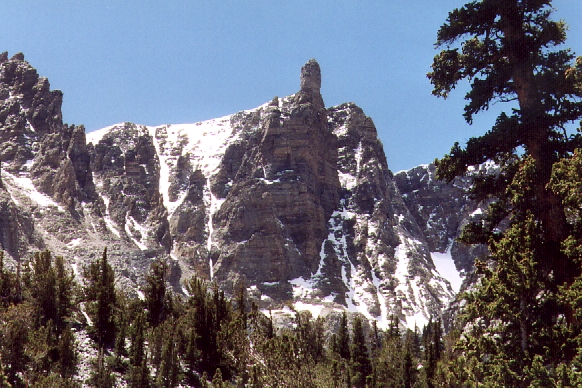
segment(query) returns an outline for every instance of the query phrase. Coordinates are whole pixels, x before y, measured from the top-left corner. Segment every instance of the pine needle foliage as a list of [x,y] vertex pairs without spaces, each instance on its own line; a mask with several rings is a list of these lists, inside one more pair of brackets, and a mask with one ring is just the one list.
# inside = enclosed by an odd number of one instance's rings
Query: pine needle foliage
[[566,40],[565,22],[552,20],[551,0],[482,0],[470,2],[452,12],[437,34],[437,46],[443,50],[435,57],[429,77],[434,95],[446,98],[461,81],[468,80],[470,84],[464,116],[468,123],[472,123],[473,116],[498,102],[512,102],[511,113],[502,112],[491,130],[481,136],[470,139],[463,148],[457,142],[446,156],[437,162],[437,177],[450,181],[464,174],[468,168],[489,161],[498,164],[499,173],[475,177],[470,193],[474,199],[490,201],[489,211],[483,219],[466,227],[461,238],[464,243],[488,243],[490,258],[475,264],[479,282],[467,295],[459,324],[462,331],[453,358],[436,369],[435,380],[455,386],[476,386],[480,384],[493,387],[561,386],[575,375],[581,322],[576,317],[580,307],[570,302],[577,299],[581,273],[580,227],[575,179],[579,173],[574,166],[579,157],[577,149],[582,145],[582,134],[567,132],[566,125],[582,118],[582,59],[563,47]]
[[115,324],[114,315],[116,303],[116,293],[114,283],[115,280],[113,271],[108,261],[106,247],[100,260],[89,264],[83,273],[87,283],[84,288],[84,296],[86,303],[87,312],[93,324],[91,332],[100,346],[110,347],[113,346],[115,339]]

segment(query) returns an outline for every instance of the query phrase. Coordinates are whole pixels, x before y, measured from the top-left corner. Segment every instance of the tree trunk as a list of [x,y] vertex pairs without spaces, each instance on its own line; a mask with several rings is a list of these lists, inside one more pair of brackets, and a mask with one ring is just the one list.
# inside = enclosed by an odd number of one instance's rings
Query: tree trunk
[[[507,41],[509,63],[512,67],[512,77],[519,104],[523,129],[521,135],[527,151],[534,161],[536,174],[532,189],[536,200],[536,207],[532,209],[537,219],[541,221],[544,234],[544,240],[552,244],[560,244],[568,235],[568,226],[561,200],[550,190],[546,187],[550,180],[553,162],[557,161],[549,141],[550,130],[543,122],[544,110],[541,97],[538,92],[535,81],[534,68],[526,42],[526,34],[522,26],[523,15],[518,6],[517,0],[513,0],[502,12],[500,22],[502,30]],[[556,263],[559,267],[562,263]]]

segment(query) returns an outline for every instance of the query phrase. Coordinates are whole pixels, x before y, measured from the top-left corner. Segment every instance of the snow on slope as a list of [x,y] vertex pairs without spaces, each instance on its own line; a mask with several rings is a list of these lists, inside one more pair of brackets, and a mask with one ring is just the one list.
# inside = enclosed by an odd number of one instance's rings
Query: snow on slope
[[24,196],[42,208],[54,207],[62,212],[65,210],[47,195],[38,191],[29,177],[29,172],[21,172],[20,175],[14,175],[4,170],[1,171],[3,181],[8,184],[8,190],[13,200],[17,204],[19,204],[19,197]]
[[176,163],[179,156],[189,153],[191,162],[194,170],[200,169],[207,180],[216,173],[218,169],[227,145],[235,140],[238,135],[230,124],[230,116],[223,117],[193,124],[167,125],[155,127],[147,127],[152,138],[160,161],[160,178],[159,187],[164,200],[164,204],[168,210],[170,217],[183,200],[186,193],[184,192],[179,195],[179,199],[173,202],[169,200],[170,177],[177,167]]
[[457,293],[459,292],[463,279],[460,274],[456,267],[451,254],[451,244],[445,253],[435,252],[431,252],[432,259],[438,271],[441,276],[449,281],[454,292]]
[[[209,238],[207,246],[209,250],[212,246],[213,216],[220,208],[225,198],[218,198],[210,191],[210,180],[217,172],[226,149],[229,144],[236,142],[241,134],[241,129],[232,124],[233,115],[190,124],[172,124],[156,126],[147,126],[137,125],[140,130],[150,135],[159,160],[159,189],[164,205],[167,210],[168,221],[183,202],[187,194],[187,189],[182,189],[175,198],[171,199],[170,190],[173,178],[178,171],[178,158],[188,156],[190,164],[194,170],[200,170],[208,182],[204,190],[204,203],[210,211],[207,217],[207,230]],[[126,223],[125,233],[142,250],[147,248],[143,241],[148,231],[147,225],[140,225],[132,219],[128,219]],[[124,128],[127,123],[120,123],[91,132],[86,135],[86,142],[96,144],[111,132]],[[107,227],[117,236],[119,231],[111,219],[106,216]],[[267,104],[241,113],[246,114],[262,110]],[[142,235],[141,239],[136,238],[129,225]],[[107,198],[100,194],[107,206]],[[171,257],[175,257],[174,252],[170,252]]]
[[[355,189],[375,172],[381,174],[377,160],[370,156],[370,149],[364,151],[363,138],[347,140],[351,136],[356,136],[353,128],[349,129],[349,119],[357,107],[347,103],[335,112],[340,121],[331,123],[334,133],[343,144],[354,144],[350,147],[341,146],[339,150],[338,178],[342,187],[349,195],[341,200],[340,208],[333,213],[328,221],[329,234],[321,249],[319,270],[309,279],[299,278],[291,280],[295,300],[294,304],[295,310],[308,310],[317,315],[326,307],[333,307],[337,295],[333,294],[325,298],[318,297],[317,283],[322,280],[322,269],[326,257],[324,246],[331,246],[341,265],[341,278],[346,290],[344,297],[348,311],[360,313],[370,320],[375,319],[379,328],[387,329],[392,314],[400,315],[403,324],[412,329],[416,326],[423,327],[438,308],[433,303],[447,304],[454,295],[447,280],[433,270],[426,242],[419,240],[420,230],[413,232],[409,229],[410,216],[402,203],[402,214],[394,214],[394,231],[400,242],[396,247],[393,257],[378,248],[385,226],[381,202],[394,200],[389,198],[375,198],[376,208],[370,213],[354,211],[353,207],[355,202]],[[350,257],[348,247],[351,243],[350,238],[365,243],[357,257]],[[353,225],[354,236],[347,235],[348,225]],[[395,271],[389,271],[395,265]],[[370,269],[364,262],[369,262]]]
[[[426,279],[411,275],[410,255],[419,255],[423,242],[414,239],[401,225],[405,215],[395,215],[397,227],[396,232],[401,242],[397,247],[394,258],[397,262],[395,273],[386,272],[385,268],[390,266],[392,259],[383,252],[378,252],[375,245],[381,229],[386,227],[369,214],[357,214],[348,207],[348,200],[342,200],[340,209],[336,210],[328,221],[329,234],[326,240],[332,247],[341,264],[341,278],[347,291],[344,295],[348,311],[361,313],[369,319],[376,319],[379,328],[387,328],[392,314],[396,312],[395,305],[400,305],[406,318],[405,325],[411,328],[425,324],[430,316],[429,309],[424,302],[430,291],[437,289],[444,303],[451,295],[447,292],[448,282],[436,274],[429,278],[431,290],[423,283]],[[212,249],[213,216],[220,208],[225,198],[217,198],[210,190],[210,180],[217,172],[227,146],[240,138],[242,129],[233,124],[233,115],[197,123],[143,127],[151,136],[160,164],[159,188],[169,219],[183,201],[187,193],[184,189],[171,201],[170,186],[178,168],[178,157],[187,155],[194,170],[200,169],[207,181],[204,191],[204,201],[209,213],[206,218],[208,235],[207,248]],[[318,271],[309,279],[298,278],[290,281],[293,288],[295,310],[310,310],[315,317],[325,309],[336,309],[340,307],[335,301],[337,294],[319,297],[318,282],[323,279],[322,271],[325,255],[323,245],[320,253],[321,259]],[[353,150],[340,150],[340,154],[353,154],[354,163],[352,167],[338,169],[339,180],[343,189],[352,193],[358,184],[361,172],[370,161],[363,161],[363,148],[361,140]],[[348,257],[348,238],[355,238],[346,234],[346,225],[355,223],[355,230],[366,230],[368,236],[364,250],[368,256],[374,257],[373,269],[369,270],[355,259]],[[121,124],[87,134],[87,142],[97,142]],[[449,274],[439,260],[440,256],[432,254],[442,274],[447,278]],[[348,129],[341,125],[334,133],[339,137],[348,136]],[[144,249],[143,241],[136,240],[126,231],[138,247]],[[257,111],[262,114],[263,106],[242,113],[246,114]],[[213,263],[209,261],[211,276]]]

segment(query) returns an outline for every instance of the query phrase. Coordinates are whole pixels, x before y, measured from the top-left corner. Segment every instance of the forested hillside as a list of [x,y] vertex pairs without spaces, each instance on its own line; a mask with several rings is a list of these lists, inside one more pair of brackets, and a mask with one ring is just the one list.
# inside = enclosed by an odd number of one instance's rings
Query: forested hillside
[[168,265],[163,261],[153,261],[140,297],[131,297],[115,287],[115,279],[105,250],[100,259],[86,265],[83,284],[77,283],[72,272],[64,269],[64,259],[45,251],[37,254],[16,273],[6,270],[0,259],[0,366],[0,386],[5,387],[119,387],[172,387],[183,386],[206,387],[269,387],[282,386],[305,387],[381,387],[396,386],[409,387],[432,386],[437,363],[446,351],[440,322],[430,322],[426,327],[401,332],[395,315],[389,329],[383,332],[357,315],[349,318],[345,312],[314,320],[308,312],[290,311],[293,320],[288,327],[275,327],[271,316],[259,312],[257,306],[247,301],[243,287],[231,302],[214,284],[193,277],[186,282],[187,298],[172,292],[168,285]]

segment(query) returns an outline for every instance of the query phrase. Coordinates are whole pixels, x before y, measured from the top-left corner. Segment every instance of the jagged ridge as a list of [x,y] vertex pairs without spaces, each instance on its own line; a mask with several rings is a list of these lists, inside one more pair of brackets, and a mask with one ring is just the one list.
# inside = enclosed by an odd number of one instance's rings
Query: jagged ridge
[[275,308],[291,300],[297,309],[310,309],[315,313],[344,307],[386,324],[391,313],[397,315],[410,326],[423,324],[430,316],[439,316],[453,295],[449,283],[438,274],[431,259],[426,230],[419,228],[394,182],[372,120],[352,103],[326,109],[320,94],[321,75],[318,63],[312,60],[303,67],[299,93],[283,98],[276,98],[258,108],[202,123],[149,127],[129,123],[119,124],[85,135],[81,127],[63,125],[60,112],[60,92],[50,92],[46,79],[41,79],[21,56],[1,60],[3,100],[2,137],[12,144],[9,152],[3,151],[2,189],[0,216],[16,212],[17,233],[2,240],[13,259],[26,256],[26,251],[46,247],[69,258],[74,269],[106,246],[122,286],[135,289],[153,257],[169,257],[173,267],[172,284],[178,289],[180,277],[194,272],[217,281],[229,292],[243,283],[262,308]]

